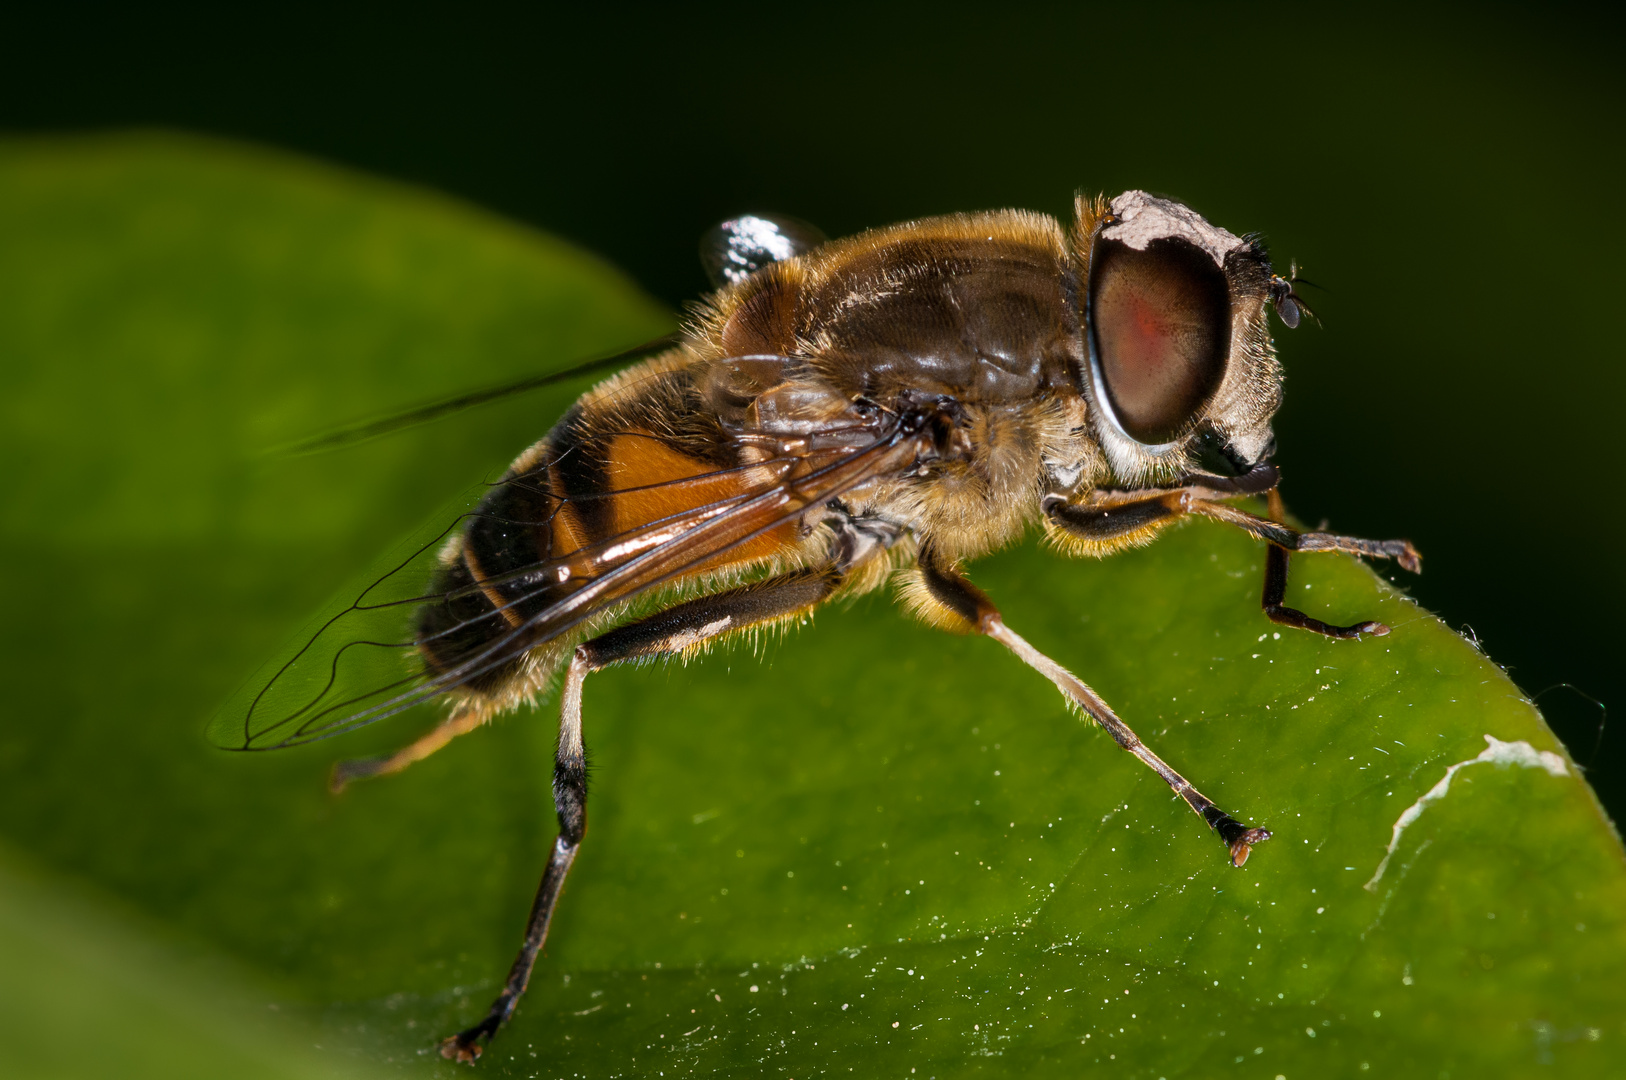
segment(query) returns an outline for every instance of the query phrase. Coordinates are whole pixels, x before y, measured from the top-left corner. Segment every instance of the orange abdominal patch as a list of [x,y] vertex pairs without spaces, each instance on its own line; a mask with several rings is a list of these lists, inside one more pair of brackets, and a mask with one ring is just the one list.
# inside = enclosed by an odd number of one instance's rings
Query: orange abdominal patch
[[[761,491],[779,473],[753,469],[736,469],[719,473],[717,465],[680,453],[651,433],[632,431],[610,442],[606,465],[614,532],[620,534],[697,508]],[[701,565],[710,569],[772,556],[794,542],[797,524],[793,521],[777,527]]]

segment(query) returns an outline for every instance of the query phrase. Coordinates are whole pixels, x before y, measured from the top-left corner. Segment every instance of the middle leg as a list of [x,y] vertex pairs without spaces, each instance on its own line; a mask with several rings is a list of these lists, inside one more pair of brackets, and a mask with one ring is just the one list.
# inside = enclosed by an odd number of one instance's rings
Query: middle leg
[[966,578],[939,562],[929,547],[920,552],[919,567],[926,596],[938,609],[939,620],[993,638],[1051,681],[1067,697],[1110,734],[1119,745],[1151,768],[1222,838],[1236,867],[1244,864],[1253,845],[1271,838],[1269,830],[1245,825],[1221,809],[1146,746],[1126,723],[1086,684],[1012,631],[990,599]]

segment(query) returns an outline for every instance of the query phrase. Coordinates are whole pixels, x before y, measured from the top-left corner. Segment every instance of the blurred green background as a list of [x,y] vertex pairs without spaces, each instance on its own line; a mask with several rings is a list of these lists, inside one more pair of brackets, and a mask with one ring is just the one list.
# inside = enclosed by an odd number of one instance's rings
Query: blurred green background
[[[20,8],[8,12],[0,77],[0,130],[35,132],[159,125],[257,140],[438,188],[581,243],[675,306],[703,289],[694,243],[710,223],[749,208],[796,213],[835,234],[936,212],[1014,205],[1065,213],[1073,190],[1147,188],[1180,196],[1229,229],[1262,231],[1280,260],[1296,259],[1327,292],[1306,291],[1326,325],[1284,336],[1289,392],[1278,426],[1289,503],[1301,517],[1367,536],[1408,535],[1426,554],[1426,574],[1404,584],[1455,627],[1468,628],[1530,694],[1565,682],[1612,707],[1626,701],[1619,611],[1626,602],[1621,503],[1604,492],[1617,460],[1626,369],[1621,325],[1623,204],[1618,194],[1626,143],[1619,14],[1574,5],[763,5],[582,11],[566,5],[432,9],[407,6]],[[1616,816],[1626,810],[1626,733],[1599,731],[1600,709],[1561,688],[1540,703]]]
[[[1278,422],[1290,506],[1349,532],[1417,540],[1428,572],[1399,582],[1454,627],[1469,627],[1528,693],[1566,682],[1609,704],[1621,697],[1617,504],[1598,490],[1612,463],[1622,378],[1615,312],[1621,100],[1612,24],[1571,9],[1016,9],[927,8],[578,13],[465,9],[456,19],[392,9],[10,13],[0,74],[0,135],[171,128],[255,141],[452,194],[467,206],[258,152],[161,137],[1,144],[0,366],[18,358],[19,392],[4,405],[10,477],[5,515],[9,711],[0,742],[0,828],[26,855],[0,863],[6,992],[56,1023],[77,985],[112,985],[85,1024],[146,1041],[156,1071],[219,985],[217,1063],[319,1037],[263,1033],[239,1002],[302,1001],[316,1030],[409,1072],[436,1071],[427,1042],[477,1009],[507,957],[548,836],[546,723],[508,723],[404,777],[336,803],[319,789],[331,757],[401,741],[401,725],[296,754],[231,759],[201,742],[203,714],[300,620],[395,538],[546,426],[568,389],[319,459],[267,464],[256,450],[330,425],[647,335],[665,317],[608,267],[617,266],[673,309],[702,289],[694,241],[716,219],[753,207],[794,212],[837,234],[922,214],[1010,204],[1066,213],[1073,188],[1163,190],[1306,265],[1326,327],[1282,335],[1289,401]],[[1112,1017],[1093,1003],[1052,1019],[1014,978],[1041,969],[1059,1001],[1078,975],[1115,995],[1126,956],[1169,1013],[1201,999],[1213,1019],[1177,1056],[1255,1053],[1335,1076],[1361,1047],[1394,1064],[1607,1059],[1626,1030],[1613,973],[1626,946],[1619,847],[1581,789],[1484,766],[1411,836],[1434,853],[1380,896],[1351,883],[1384,845],[1397,808],[1482,747],[1486,729],[1548,745],[1533,712],[1428,618],[1364,653],[1290,635],[1254,659],[1257,551],[1195,528],[1107,564],[1064,564],[1029,546],[978,571],[1038,644],[1075,654],[1126,713],[1198,723],[1160,732],[1236,799],[1289,826],[1244,877],[1223,868],[1213,841],[1093,732],[1065,724],[1047,687],[1009,680],[980,646],[899,623],[880,601],[828,617],[757,664],[742,653],[680,672],[616,672],[593,684],[601,768],[593,832],[541,984],[503,1047],[506,1071],[525,1076],[533,1039],[578,1032],[561,1069],[665,1035],[663,1008],[704,1002],[763,963],[790,993],[766,1027],[732,996],[687,1061],[726,1069],[768,1036],[807,1033],[874,1054],[877,1039],[808,1009],[889,964],[991,991],[1039,1027],[1007,1060],[1072,1069]],[[1540,705],[1618,815],[1626,747],[1583,696],[1557,689]],[[1344,560],[1298,560],[1294,578],[1345,618],[1366,615],[1371,579]],[[989,1017],[905,985],[868,1004]],[[29,856],[92,885],[83,919],[54,880],[35,886]],[[969,1044],[899,1035],[890,1063],[924,1049],[974,1067]],[[200,940],[255,972],[199,971],[183,954]],[[1163,1061],[1158,1028],[1126,1024],[1140,1062]],[[948,966],[984,933],[994,939],[976,979]],[[603,256],[602,265],[503,220],[531,223]],[[1422,724],[1431,742],[1402,751],[1375,736]],[[597,997],[625,991],[628,1015],[595,1014]],[[1232,662],[1203,670],[1210,626]],[[1232,976],[1279,979],[1287,1004]],[[951,942],[886,945],[943,925]],[[1383,618],[1413,618],[1402,599],[1381,593]],[[1419,708],[1383,720],[1381,693]],[[53,1041],[97,1053],[67,1025]],[[309,1069],[291,1052],[266,1071]]]

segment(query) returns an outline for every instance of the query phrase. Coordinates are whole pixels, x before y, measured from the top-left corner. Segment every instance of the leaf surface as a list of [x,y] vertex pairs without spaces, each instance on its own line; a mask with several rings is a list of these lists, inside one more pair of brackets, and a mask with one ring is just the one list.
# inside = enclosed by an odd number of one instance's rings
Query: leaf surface
[[[1332,622],[1377,617],[1396,628],[1388,638],[1336,643],[1272,627],[1258,611],[1262,547],[1205,522],[1103,562],[1068,562],[1030,541],[972,567],[1018,632],[1092,683],[1148,743],[1226,809],[1275,833],[1236,871],[1214,836],[1146,770],[1068,713],[1052,688],[988,640],[949,637],[908,621],[881,595],[826,613],[755,655],[743,647],[688,664],[606,671],[587,682],[591,827],[529,997],[479,1067],[489,1075],[903,1075],[1299,1076],[1603,1074],[1626,1040],[1626,871],[1619,839],[1534,708],[1494,664],[1367,568],[1340,556],[1295,558],[1290,599]],[[203,739],[203,718],[371,560],[543,433],[581,387],[549,390],[327,455],[276,459],[264,448],[651,338],[673,319],[593,257],[443,199],[263,152],[159,135],[0,145],[0,344],[13,388],[0,402],[10,493],[0,506],[10,703],[0,738],[0,829],[36,859],[114,892],[149,915],[258,969],[333,1036],[408,1074],[455,1075],[426,1048],[480,1014],[510,960],[553,831],[548,779],[553,727],[550,703],[472,735],[401,776],[327,795],[329,762],[401,744],[434,720],[424,709],[335,742],[269,755],[226,755]],[[1529,748],[1455,769],[1449,789],[1418,806],[1452,768],[1485,752],[1488,738]]]
[[320,1033],[281,1014],[271,994],[194,944],[165,939],[167,934],[31,867],[6,846],[0,849],[0,957],[0,1075],[41,1080],[96,1080],[100,1078],[198,1080],[231,1077],[243,1080],[341,1080],[383,1075],[353,1054],[341,1057],[319,1047]]

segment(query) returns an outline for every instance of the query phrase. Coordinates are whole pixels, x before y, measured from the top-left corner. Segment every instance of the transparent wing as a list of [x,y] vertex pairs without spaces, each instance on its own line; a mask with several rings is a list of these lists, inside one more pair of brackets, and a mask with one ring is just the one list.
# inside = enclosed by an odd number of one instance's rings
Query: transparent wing
[[441,567],[439,553],[447,540],[467,524],[488,488],[482,485],[466,493],[375,562],[363,575],[344,586],[295,636],[267,660],[251,679],[226,701],[211,720],[207,734],[215,744],[233,750],[268,749],[281,744],[277,732],[321,727],[380,700],[424,683],[427,677],[418,655],[415,629],[422,606],[446,598],[435,588]]
[[[300,745],[345,732],[489,677],[604,610],[683,577],[729,561],[729,554],[874,478],[910,469],[929,446],[929,437],[888,417],[861,429],[821,432],[817,442],[782,440],[784,450],[749,465],[651,486],[707,492],[707,501],[554,559],[543,560],[461,587],[445,588],[438,551],[479,512],[481,491],[471,495],[461,509],[402,544],[344,599],[330,605],[223,707],[210,724],[210,736],[218,745],[237,750],[265,750]],[[470,613],[438,628],[435,637],[472,642],[452,665],[433,670],[422,658],[416,628],[426,604]],[[499,590],[503,604],[478,603],[474,593],[488,594]],[[725,497],[714,498],[720,477],[730,479]]]
[[327,452],[439,419],[477,406],[588,375],[619,370],[671,348],[680,342],[682,334],[675,332],[620,352],[583,361],[563,370],[529,377],[512,383],[470,392],[427,404],[396,414],[353,424],[273,449],[268,454],[278,457],[302,456]]

